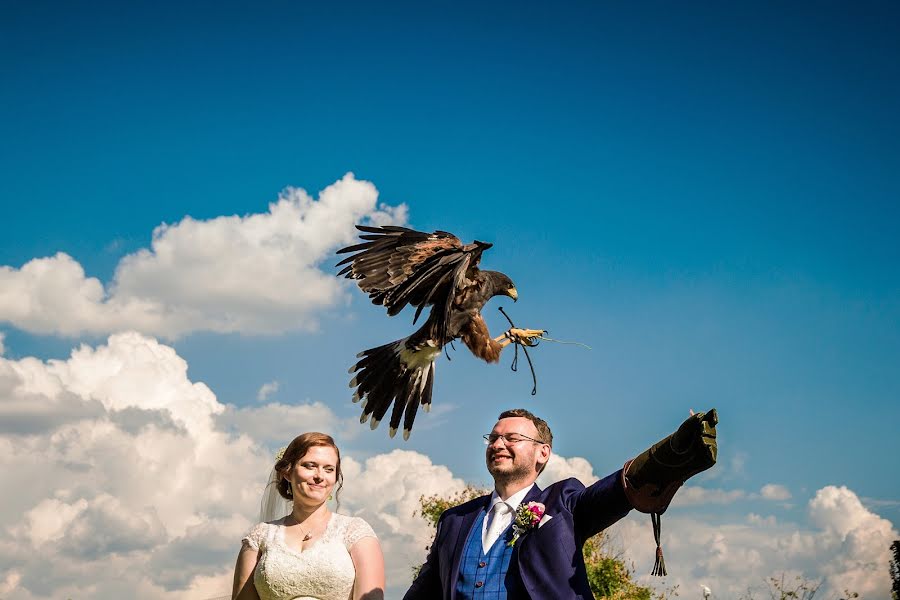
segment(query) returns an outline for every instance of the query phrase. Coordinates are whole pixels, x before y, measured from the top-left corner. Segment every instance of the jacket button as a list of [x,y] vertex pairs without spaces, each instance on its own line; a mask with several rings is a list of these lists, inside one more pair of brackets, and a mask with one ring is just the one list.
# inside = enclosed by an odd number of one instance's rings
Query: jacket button
[[484,584],[484,582],[480,581],[479,581],[475,583],[475,587],[478,588],[482,587]]
[[483,561],[478,564],[479,569],[480,568],[484,568],[485,567],[487,563]]

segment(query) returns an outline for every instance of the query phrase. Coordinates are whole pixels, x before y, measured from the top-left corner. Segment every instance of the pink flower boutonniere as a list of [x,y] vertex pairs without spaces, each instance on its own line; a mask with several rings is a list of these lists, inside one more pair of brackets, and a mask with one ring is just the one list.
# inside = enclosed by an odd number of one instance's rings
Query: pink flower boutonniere
[[539,524],[545,513],[546,508],[544,504],[537,502],[530,502],[526,505],[520,504],[517,509],[512,527],[513,531],[513,536],[507,546],[513,547],[520,536],[534,528]]

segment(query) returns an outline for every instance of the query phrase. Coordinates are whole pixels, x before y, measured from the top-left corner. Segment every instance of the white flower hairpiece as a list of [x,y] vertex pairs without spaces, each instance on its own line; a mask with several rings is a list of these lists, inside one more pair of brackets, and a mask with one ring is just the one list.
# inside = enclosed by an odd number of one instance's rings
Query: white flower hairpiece
[[276,463],[281,460],[284,456],[287,446],[281,448],[276,452],[275,457]]

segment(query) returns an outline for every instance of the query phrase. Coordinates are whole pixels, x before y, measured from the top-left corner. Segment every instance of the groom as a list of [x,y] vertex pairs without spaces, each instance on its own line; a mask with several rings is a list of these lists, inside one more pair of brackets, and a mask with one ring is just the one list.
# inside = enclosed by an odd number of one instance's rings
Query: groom
[[549,461],[553,436],[546,422],[523,408],[503,412],[487,439],[486,464],[495,484],[494,492],[443,512],[429,556],[403,600],[531,599],[536,600],[592,599],[582,552],[583,542],[625,516],[631,509],[658,514],[666,509],[677,488],[689,477],[714,465],[716,456],[716,410],[692,415],[675,432],[626,464],[624,468],[585,488],[577,479],[567,479],[542,490],[533,483]]

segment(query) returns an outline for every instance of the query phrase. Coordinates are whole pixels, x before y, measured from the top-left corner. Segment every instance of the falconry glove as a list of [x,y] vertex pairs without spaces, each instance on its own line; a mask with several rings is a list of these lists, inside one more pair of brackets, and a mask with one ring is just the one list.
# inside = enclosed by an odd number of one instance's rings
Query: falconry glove
[[715,465],[717,454],[716,427],[718,420],[716,409],[707,412],[694,414],[682,423],[676,432],[659,441],[647,450],[625,464],[623,471],[623,484],[626,496],[633,507],[641,512],[651,513],[657,545],[657,563],[652,574],[666,575],[660,544],[660,516],[668,507],[677,489],[689,478]]

